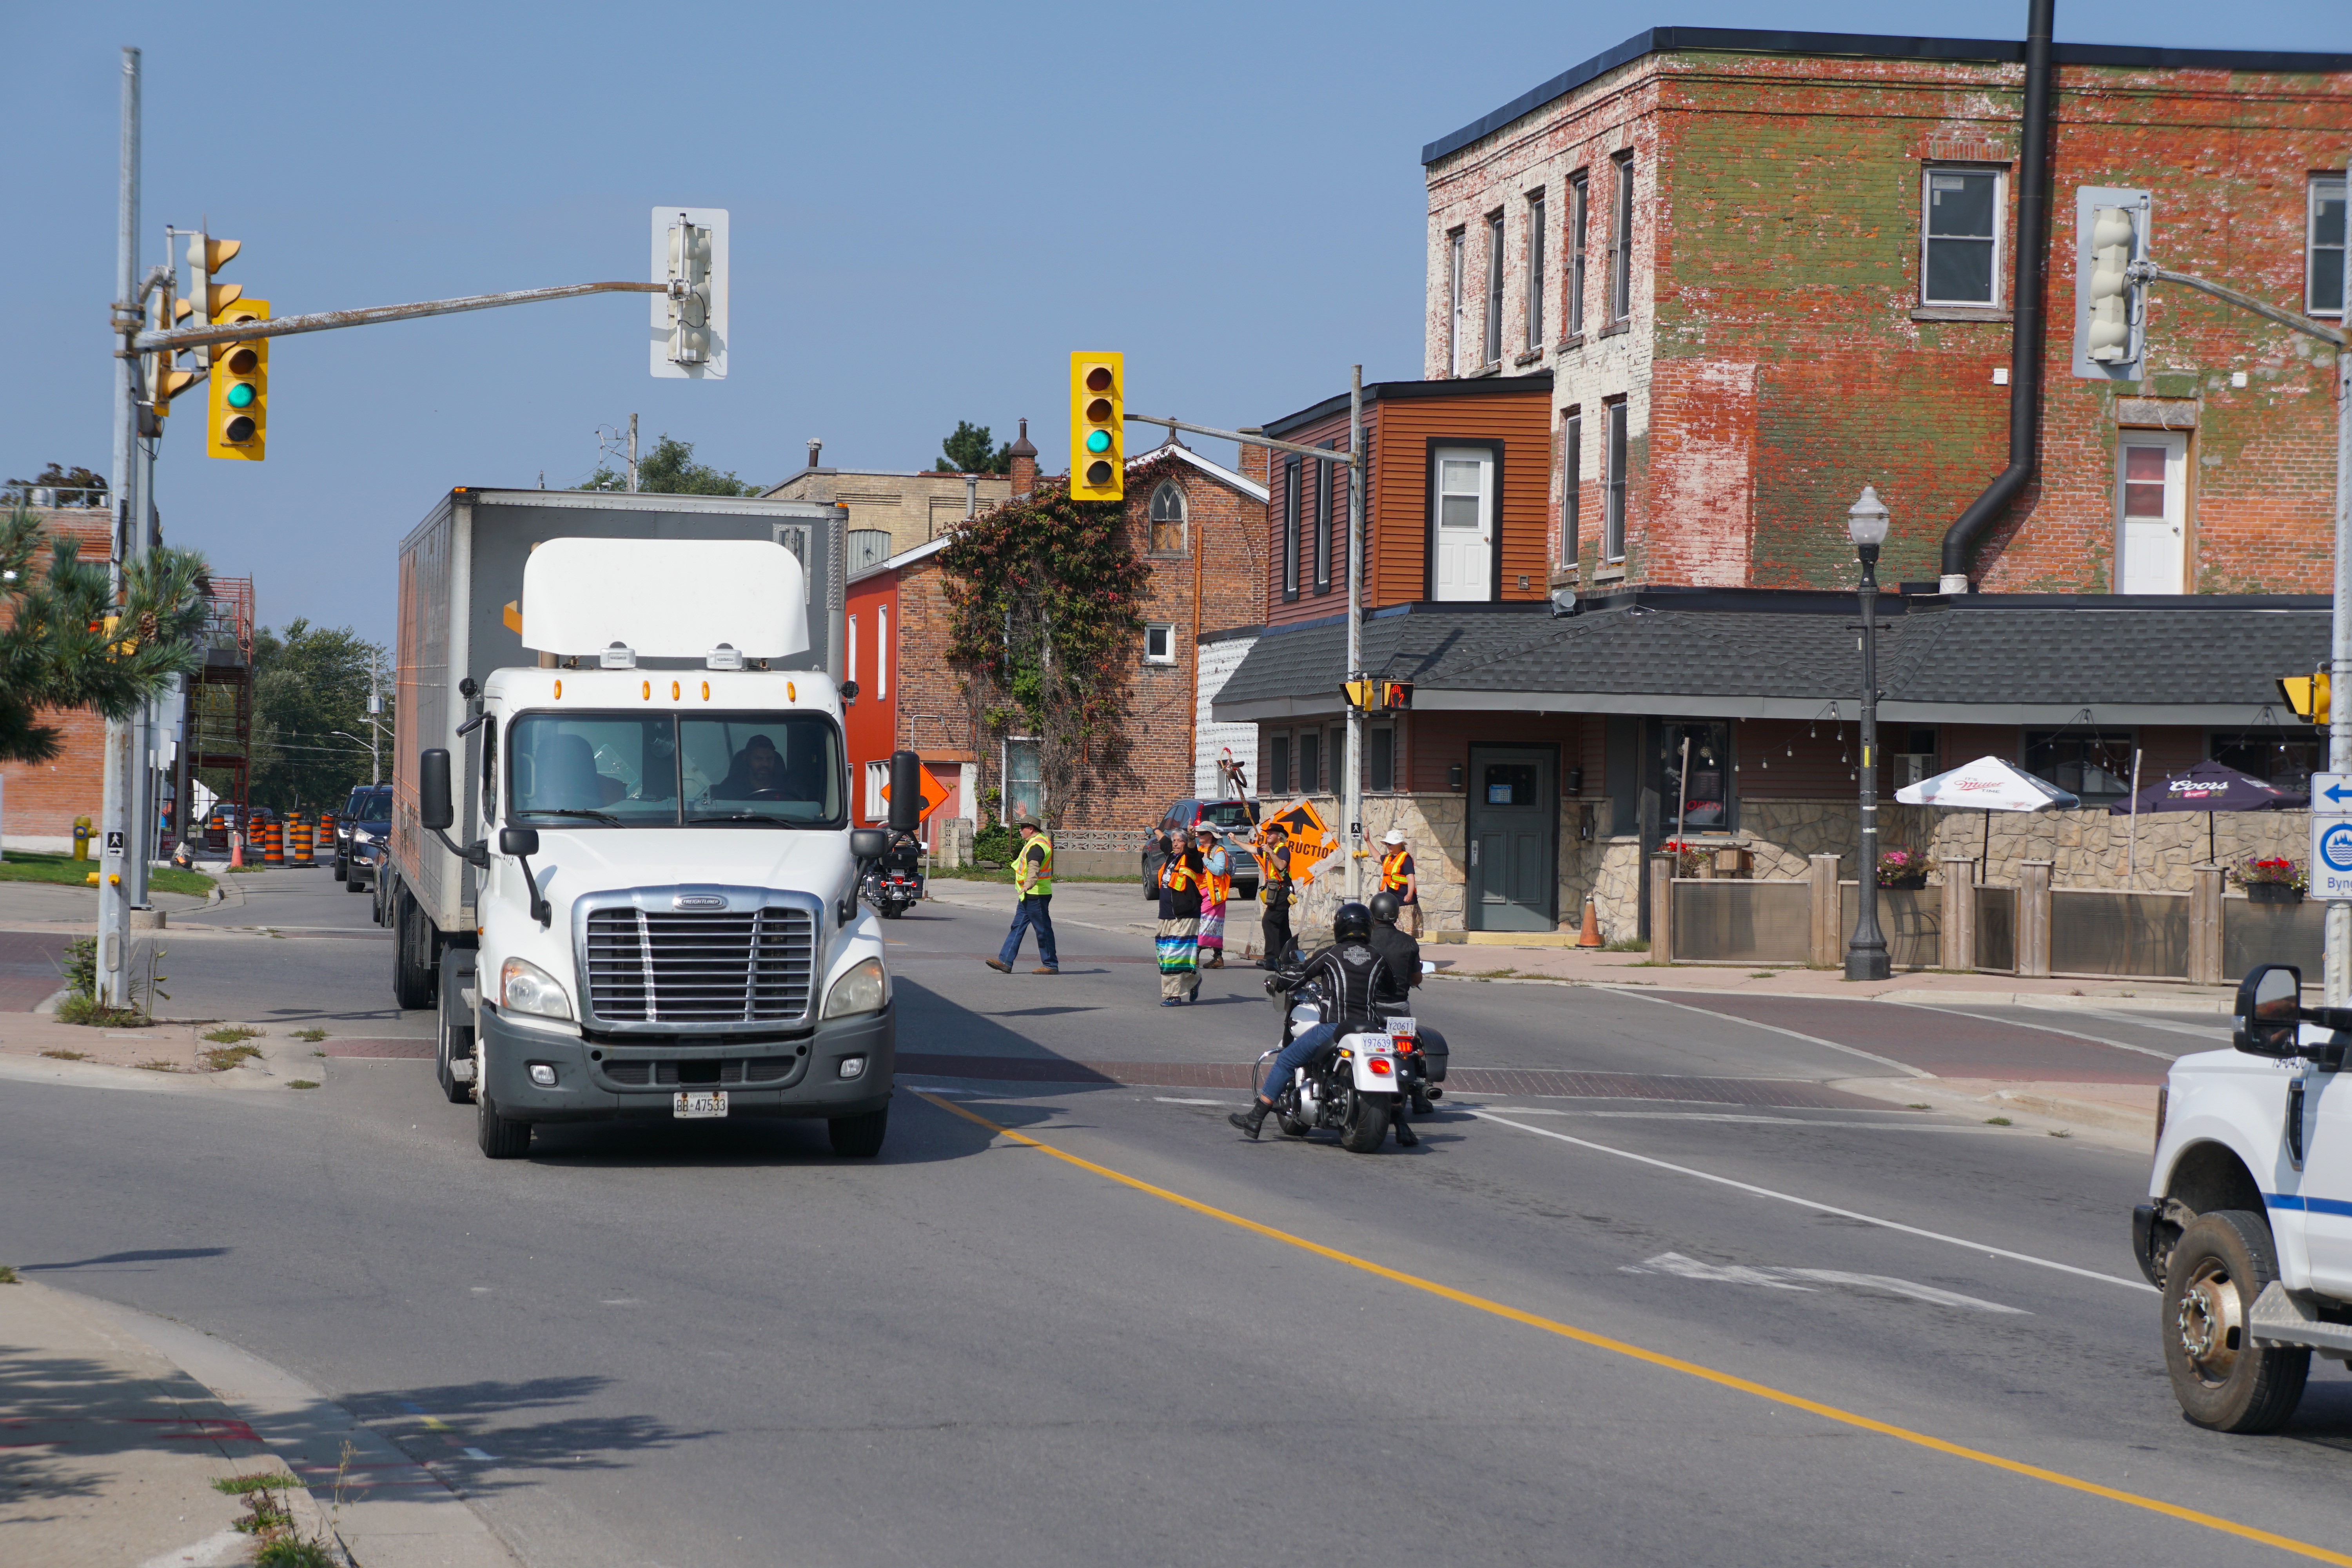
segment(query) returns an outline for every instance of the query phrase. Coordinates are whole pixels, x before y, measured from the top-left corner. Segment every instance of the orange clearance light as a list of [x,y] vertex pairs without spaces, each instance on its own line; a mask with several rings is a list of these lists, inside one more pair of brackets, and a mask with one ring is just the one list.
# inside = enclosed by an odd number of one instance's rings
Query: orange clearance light
[[672,685],[672,700],[679,700],[681,689],[679,682],[673,680]]
[[709,700],[709,683],[706,680],[701,683],[701,699],[706,701]]
[[562,694],[562,684],[559,678],[554,683],[554,698],[560,700]]
[[642,695],[645,700],[650,700],[651,684],[648,680],[642,682]]
[[796,684],[788,680],[787,687],[788,700],[796,701]]

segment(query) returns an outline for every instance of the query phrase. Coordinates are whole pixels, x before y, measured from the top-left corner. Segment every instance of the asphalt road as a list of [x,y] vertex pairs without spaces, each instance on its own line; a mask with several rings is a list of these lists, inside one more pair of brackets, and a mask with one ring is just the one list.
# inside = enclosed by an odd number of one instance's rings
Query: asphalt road
[[[542,1132],[527,1163],[481,1161],[467,1110],[441,1102],[422,1059],[335,1059],[315,1095],[202,1097],[0,1083],[0,1257],[40,1279],[185,1320],[289,1367],[441,1466],[532,1564],[1203,1563],[2248,1563],[2280,1560],[2277,1547],[2132,1504],[2145,1498],[2342,1551],[2352,1382],[2323,1363],[2294,1426],[2277,1438],[2219,1438],[2180,1420],[2157,1356],[2155,1300],[2128,1259],[2126,1215],[2146,1176],[2144,1151],[1852,1098],[1830,1084],[2021,1060],[2130,1079],[2208,1042],[2215,1020],[1822,1002],[1767,1005],[1548,986],[1433,983],[1419,1010],[1453,1037],[1457,1068],[1615,1075],[1643,1097],[1455,1094],[1410,1152],[1237,1138],[1222,1120],[1234,1091],[986,1079],[980,1072],[1087,1077],[1076,1064],[1245,1064],[1276,1024],[1251,973],[1210,973],[1198,1006],[1160,1009],[1145,941],[1066,928],[1060,977],[985,971],[1002,928],[983,915],[930,909],[892,927],[904,1051],[918,1052],[878,1162],[836,1161],[813,1124]],[[374,937],[194,938],[252,966],[249,1001],[352,987],[354,1015],[387,1005]]]

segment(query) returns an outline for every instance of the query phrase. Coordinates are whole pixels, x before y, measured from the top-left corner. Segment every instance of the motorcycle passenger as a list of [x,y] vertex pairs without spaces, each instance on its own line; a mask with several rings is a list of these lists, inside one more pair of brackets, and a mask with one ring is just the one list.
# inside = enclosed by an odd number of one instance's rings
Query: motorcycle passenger
[[[1419,943],[1398,924],[1403,906],[1397,893],[1384,889],[1372,896],[1369,905],[1373,922],[1370,944],[1384,962],[1385,982],[1375,1001],[1394,1008],[1410,1010],[1410,990],[1423,983]],[[1416,1020],[1416,1045],[1423,1058],[1423,1078],[1412,1085],[1412,1109],[1424,1116],[1433,1110],[1427,1084],[1444,1079],[1449,1048],[1444,1036]]]
[[[1389,979],[1384,963],[1371,946],[1372,918],[1365,905],[1352,901],[1341,904],[1334,916],[1333,942],[1309,957],[1297,984],[1314,983],[1323,994],[1322,1021],[1298,1034],[1278,1053],[1251,1108],[1229,1114],[1228,1121],[1253,1140],[1258,1139],[1265,1117],[1273,1110],[1275,1095],[1297,1068],[1308,1065],[1340,1035],[1380,1028],[1381,1020],[1374,998]],[[1419,1142],[1401,1118],[1395,1123],[1400,1144],[1410,1147]]]

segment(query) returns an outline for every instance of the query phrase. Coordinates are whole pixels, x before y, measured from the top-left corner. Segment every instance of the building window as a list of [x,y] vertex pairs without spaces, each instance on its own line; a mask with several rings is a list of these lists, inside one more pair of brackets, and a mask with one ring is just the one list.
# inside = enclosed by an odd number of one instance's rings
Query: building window
[[1921,304],[1990,307],[1997,305],[1999,234],[2003,175],[1996,171],[1930,165],[1924,170],[1922,239],[1923,244]]
[[2310,181],[2308,205],[2307,309],[2314,314],[2343,315],[2347,310],[2347,184],[2344,176],[2320,176]]
[[1042,783],[1042,768],[1039,742],[1034,739],[1007,739],[1003,743],[1002,822],[1009,827],[1027,815],[1043,820],[1045,802]]
[[1287,731],[1270,735],[1267,739],[1267,762],[1261,785],[1263,790],[1271,795],[1287,795],[1292,790],[1291,773],[1291,738]]
[[1580,562],[1581,451],[1581,409],[1572,408],[1561,418],[1561,564],[1574,566]]
[[1459,374],[1463,318],[1466,306],[1465,293],[1466,279],[1465,232],[1456,228],[1448,234],[1446,318],[1445,334],[1446,374]]
[[1321,784],[1321,737],[1320,731],[1301,731],[1297,737],[1297,752],[1299,782],[1297,787],[1300,793],[1310,795],[1319,793]]
[[1526,297],[1526,332],[1524,347],[1529,351],[1540,350],[1545,344],[1544,299],[1548,286],[1546,251],[1546,196],[1540,190],[1528,197],[1528,234],[1524,287]]
[[[1731,793],[1732,770],[1728,723],[1724,721],[1663,722],[1658,725],[1660,745],[1657,760],[1661,809],[1673,814],[1673,824],[1685,832],[1728,832],[1734,829],[1736,803]],[[1663,819],[1660,831],[1672,830]]]
[[1327,595],[1331,590],[1331,564],[1333,481],[1333,465],[1318,460],[1316,466],[1312,556],[1314,575],[1313,593]]
[[1174,647],[1175,628],[1172,624],[1155,623],[1146,625],[1143,658],[1146,664],[1171,665],[1176,662]]
[[1622,397],[1606,405],[1605,492],[1602,550],[1604,562],[1619,562],[1625,556],[1625,523],[1628,406]]
[[2311,774],[2326,768],[2327,742],[2324,731],[2315,734],[2313,731],[2252,730],[2210,735],[2210,755],[2214,761],[2284,789],[2307,794]]
[[2118,802],[2128,794],[2131,760],[2136,742],[2133,730],[2072,730],[2026,732],[2023,770],[2079,796],[2085,806]]
[[1391,726],[1368,726],[1365,731],[1365,787],[1372,792],[1385,793],[1394,790],[1394,729]]
[[863,814],[868,821],[878,821],[886,817],[888,805],[882,793],[888,785],[888,762],[877,760],[865,763],[865,803]]
[[1612,323],[1630,319],[1632,296],[1633,200],[1633,155],[1629,150],[1612,156],[1615,184],[1612,224],[1610,289],[1610,317]]
[[1296,600],[1299,595],[1300,563],[1300,506],[1301,458],[1292,458],[1285,463],[1282,537],[1283,598],[1286,602]]
[[1486,222],[1487,258],[1483,364],[1497,364],[1501,359],[1502,339],[1504,267],[1503,263],[1504,216],[1498,211],[1489,216]]
[[1181,555],[1187,549],[1187,509],[1183,490],[1174,481],[1165,481],[1154,490],[1150,503],[1150,549],[1155,553]]
[[857,679],[859,664],[859,617],[854,614],[847,617],[846,631],[847,679],[854,682]]
[[1567,270],[1566,333],[1570,337],[1580,337],[1585,329],[1585,301],[1588,276],[1588,246],[1590,221],[1588,173],[1580,170],[1570,177],[1569,187],[1570,210]]
[[877,605],[876,612],[877,633],[876,637],[877,665],[876,671],[877,698],[887,698],[893,650],[889,632],[889,616],[887,605]]

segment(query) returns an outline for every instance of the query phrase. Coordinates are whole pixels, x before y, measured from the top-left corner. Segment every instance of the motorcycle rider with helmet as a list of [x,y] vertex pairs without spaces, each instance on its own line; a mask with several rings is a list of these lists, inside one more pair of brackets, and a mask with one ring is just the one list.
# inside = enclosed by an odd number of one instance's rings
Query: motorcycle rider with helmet
[[[1369,907],[1373,922],[1370,944],[1383,961],[1387,981],[1375,995],[1375,1002],[1390,1008],[1410,1008],[1409,989],[1421,985],[1423,978],[1418,941],[1398,924],[1403,906],[1396,891],[1382,889],[1371,897]],[[1433,1112],[1429,1085],[1433,1065],[1442,1079],[1449,1048],[1444,1035],[1416,1020],[1416,1045],[1422,1057],[1421,1076],[1412,1088],[1412,1110],[1425,1116]]]
[[[1374,999],[1384,987],[1395,985],[1383,961],[1371,945],[1373,920],[1365,904],[1351,901],[1341,904],[1334,916],[1332,942],[1310,956],[1297,980],[1269,979],[1269,988],[1288,989],[1297,984],[1315,984],[1323,995],[1322,1021],[1298,1034],[1278,1053],[1251,1108],[1229,1114],[1227,1121],[1253,1140],[1258,1139],[1265,1120],[1274,1108],[1274,1097],[1297,1069],[1309,1063],[1341,1035],[1381,1030],[1383,1024]],[[1395,1124],[1400,1145],[1411,1147],[1419,1142],[1400,1114]]]

